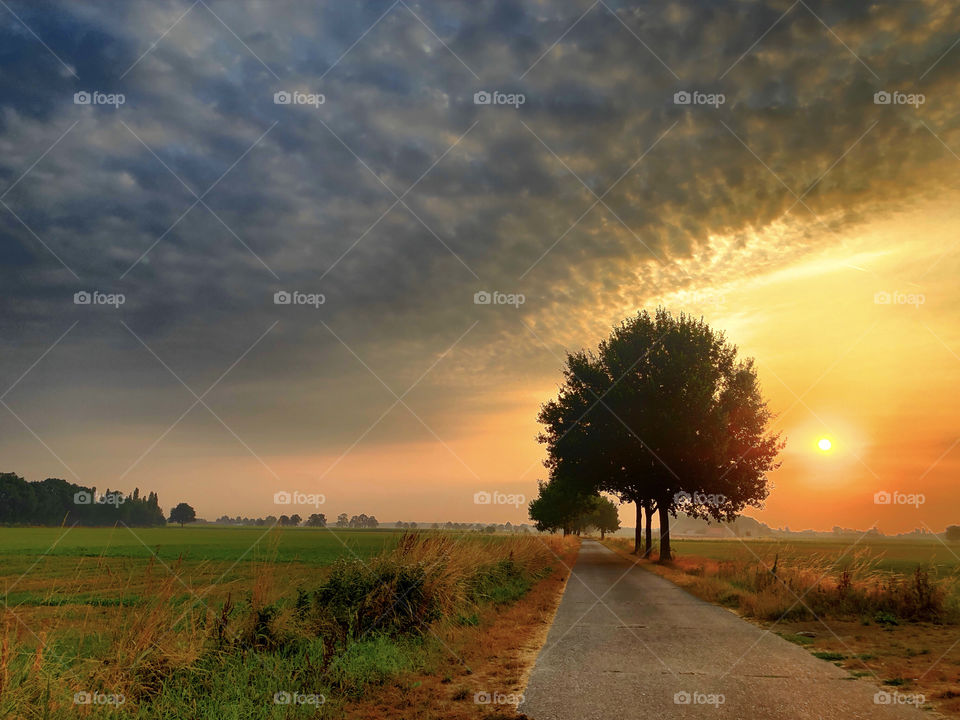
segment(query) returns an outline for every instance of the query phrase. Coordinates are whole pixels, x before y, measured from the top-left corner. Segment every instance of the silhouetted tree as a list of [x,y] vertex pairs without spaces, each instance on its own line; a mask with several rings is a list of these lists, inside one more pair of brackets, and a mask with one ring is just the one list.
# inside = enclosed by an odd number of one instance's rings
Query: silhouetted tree
[[945,533],[945,539],[949,542],[960,542],[960,526],[955,525],[947,526]]
[[652,513],[659,512],[661,561],[671,559],[669,520],[680,509],[695,517],[731,520],[747,505],[760,506],[768,493],[766,473],[778,466],[776,457],[783,444],[778,435],[767,431],[771,415],[762,397],[752,360],[737,360],[737,349],[704,322],[681,313],[676,317],[660,307],[652,317],[646,310],[616,326],[608,339],[601,342],[597,352],[568,354],[559,398],[544,405],[538,418],[545,428],[538,439],[549,447],[546,465],[554,476],[561,476],[590,496],[604,490],[637,505],[636,553],[640,551],[642,519],[647,519],[648,551]]
[[324,514],[315,514],[310,515],[305,524],[310,527],[326,527],[326,518]]
[[195,510],[188,504],[182,501],[171,510],[169,518],[169,522],[177,522],[181,527],[188,522],[193,522],[196,518]]

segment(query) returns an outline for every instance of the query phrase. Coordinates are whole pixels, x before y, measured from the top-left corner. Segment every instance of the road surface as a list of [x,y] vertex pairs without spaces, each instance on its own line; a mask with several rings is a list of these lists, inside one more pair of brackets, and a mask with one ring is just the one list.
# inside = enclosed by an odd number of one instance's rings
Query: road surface
[[539,655],[519,710],[533,720],[607,720],[689,718],[825,719],[914,720],[931,716],[885,692],[871,676],[854,680],[848,672],[814,656],[804,649],[745,621],[725,609],[692,596],[669,581],[639,567],[594,541],[584,541],[546,642]]

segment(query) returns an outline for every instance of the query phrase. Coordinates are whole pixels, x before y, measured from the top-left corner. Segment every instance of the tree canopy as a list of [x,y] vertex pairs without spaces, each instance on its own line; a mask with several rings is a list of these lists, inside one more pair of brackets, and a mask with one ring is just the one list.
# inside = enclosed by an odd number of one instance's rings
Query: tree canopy
[[170,514],[169,521],[179,523],[181,527],[186,523],[196,521],[196,514],[194,508],[185,502],[181,502],[172,509]]
[[75,523],[85,526],[106,526],[122,523],[132,527],[164,525],[165,521],[156,493],[152,492],[142,497],[138,488],[131,493],[108,490],[99,493],[96,487],[81,486],[58,478],[50,478],[37,482],[29,482],[14,472],[0,473],[0,523],[56,526]]
[[637,552],[640,544],[640,529],[645,508],[648,534],[653,511],[660,513],[660,559],[670,559],[669,519],[681,510],[695,517],[732,521],[747,505],[760,506],[768,494],[766,473],[778,466],[776,457],[783,444],[778,434],[767,431],[772,416],[763,399],[752,359],[738,359],[737,348],[701,319],[659,308],[653,316],[644,310],[613,328],[609,337],[599,343],[597,350],[567,354],[559,396],[542,407],[538,420],[545,426],[538,439],[547,446],[546,466],[553,480],[560,477],[567,497],[590,497],[603,490],[637,506]]

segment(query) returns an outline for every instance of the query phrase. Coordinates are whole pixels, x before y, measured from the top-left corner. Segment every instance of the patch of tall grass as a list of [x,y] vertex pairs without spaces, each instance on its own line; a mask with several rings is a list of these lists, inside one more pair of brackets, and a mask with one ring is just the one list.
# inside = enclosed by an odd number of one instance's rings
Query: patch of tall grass
[[[225,720],[235,717],[312,717],[317,707],[274,706],[274,692],[302,692],[323,696],[334,705],[407,671],[436,667],[448,656],[437,630],[473,624],[483,608],[516,601],[549,572],[569,538],[456,535],[442,532],[411,532],[400,536],[396,544],[372,559],[343,558],[319,574],[313,587],[288,588],[276,577],[277,565],[260,562],[253,584],[241,598],[230,596],[215,605],[206,601],[213,586],[192,589],[186,594],[176,564],[161,574],[149,563],[143,602],[118,609],[119,624],[80,653],[81,642],[48,642],[49,634],[30,629],[8,608],[4,613],[0,633],[0,717],[57,719],[92,716],[126,719],[180,715],[186,708],[192,717]],[[74,692],[107,693],[125,698],[123,704],[107,707],[73,704]]]
[[[769,557],[754,557],[722,560],[681,555],[661,568],[662,574],[680,573],[685,587],[701,598],[739,609],[748,616],[769,620],[799,620],[830,617],[883,623],[910,622],[960,623],[960,578],[955,574],[939,575],[936,567],[918,563],[910,573],[898,573],[877,569],[882,558],[865,550],[854,553],[840,565],[838,558],[825,554],[793,554],[786,549]],[[614,539],[611,545],[622,551],[632,548],[620,539]]]

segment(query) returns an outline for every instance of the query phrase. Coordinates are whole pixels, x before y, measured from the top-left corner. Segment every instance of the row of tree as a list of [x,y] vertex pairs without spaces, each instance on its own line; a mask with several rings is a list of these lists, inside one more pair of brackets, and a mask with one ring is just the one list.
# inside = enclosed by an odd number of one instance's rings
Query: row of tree
[[536,519],[536,529],[542,532],[553,532],[562,531],[564,535],[574,534],[579,535],[583,532],[594,529],[600,532],[602,538],[609,532],[615,532],[621,528],[617,505],[609,499],[598,495],[583,497],[573,493],[566,493],[561,483],[541,483],[539,495],[530,504],[530,516]]
[[641,553],[643,524],[646,520],[645,555],[652,550],[652,514],[659,514],[660,559],[671,559],[669,520],[680,512],[703,519],[732,520],[748,505],[759,507],[768,494],[766,474],[780,464],[775,460],[784,442],[767,428],[772,416],[761,394],[753,359],[737,359],[737,348],[700,319],[659,308],[653,316],[644,311],[618,325],[596,350],[568,353],[563,371],[563,381],[557,398],[543,405],[538,418],[544,429],[537,439],[547,447],[548,481],[540,484],[540,496],[530,504],[531,518],[541,527],[570,529],[602,492],[636,505],[635,552]]
[[57,478],[31,482],[14,473],[0,473],[0,523],[56,526],[78,524],[86,526],[106,526],[123,523],[129,526],[153,526],[166,524],[155,491],[142,497],[138,488],[129,494],[110,490],[101,493],[94,487],[86,487]]

